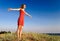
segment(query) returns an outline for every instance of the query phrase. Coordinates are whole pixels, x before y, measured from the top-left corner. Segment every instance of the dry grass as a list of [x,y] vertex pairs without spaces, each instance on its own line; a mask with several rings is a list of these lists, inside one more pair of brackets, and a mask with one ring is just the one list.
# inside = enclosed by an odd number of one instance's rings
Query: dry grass
[[[21,41],[60,41],[60,36],[52,36],[44,34],[34,33],[24,33],[23,32]],[[8,33],[4,34],[0,34],[0,41],[17,41],[17,37],[15,33]]]

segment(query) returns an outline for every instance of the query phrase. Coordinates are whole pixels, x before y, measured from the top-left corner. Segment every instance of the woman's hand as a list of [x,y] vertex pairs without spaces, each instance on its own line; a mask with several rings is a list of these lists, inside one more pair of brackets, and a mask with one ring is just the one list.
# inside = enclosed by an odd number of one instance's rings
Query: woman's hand
[[33,18],[31,17],[33,16],[29,15],[30,18]]
[[8,8],[8,11],[12,10],[12,8]]

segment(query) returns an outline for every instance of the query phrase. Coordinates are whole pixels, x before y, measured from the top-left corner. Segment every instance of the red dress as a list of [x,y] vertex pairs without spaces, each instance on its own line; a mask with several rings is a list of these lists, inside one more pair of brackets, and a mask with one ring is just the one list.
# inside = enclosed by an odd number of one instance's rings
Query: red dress
[[24,26],[24,18],[25,12],[22,10],[20,10],[20,14],[18,20],[18,27],[19,25]]

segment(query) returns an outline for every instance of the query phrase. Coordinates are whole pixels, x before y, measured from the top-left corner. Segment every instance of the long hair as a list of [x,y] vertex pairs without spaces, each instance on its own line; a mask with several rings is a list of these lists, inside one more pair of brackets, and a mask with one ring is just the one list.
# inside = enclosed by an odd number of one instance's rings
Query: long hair
[[22,4],[21,7],[23,9],[24,9],[24,5],[26,4]]

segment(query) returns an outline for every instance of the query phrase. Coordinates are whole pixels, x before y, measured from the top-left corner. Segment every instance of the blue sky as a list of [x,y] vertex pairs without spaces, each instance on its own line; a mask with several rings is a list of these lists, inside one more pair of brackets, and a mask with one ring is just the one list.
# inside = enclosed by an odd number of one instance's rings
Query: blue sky
[[25,16],[25,21],[24,25],[25,23],[23,30],[24,31],[29,32],[27,31],[34,32],[39,32],[43,33],[52,32],[59,33],[60,31],[60,1],[58,0],[0,0],[0,32],[2,29],[2,31],[6,30],[7,31],[11,30],[9,31],[16,31],[17,29],[17,22],[19,14],[19,11],[8,11],[8,8],[18,8],[22,5],[20,4],[26,4],[27,5],[26,12],[27,12],[32,15],[32,19],[31,19],[27,16]]

